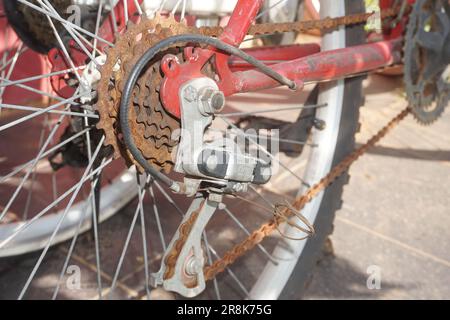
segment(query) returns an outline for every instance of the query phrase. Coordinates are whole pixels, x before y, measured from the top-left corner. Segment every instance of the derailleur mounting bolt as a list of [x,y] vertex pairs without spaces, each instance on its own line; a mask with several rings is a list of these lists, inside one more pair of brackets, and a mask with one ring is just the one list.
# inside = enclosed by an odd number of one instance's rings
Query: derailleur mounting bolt
[[212,88],[206,87],[201,90],[199,96],[200,101],[199,106],[200,112],[205,115],[209,115],[218,113],[224,108],[225,104],[225,96],[220,90],[216,90]]
[[198,94],[196,88],[192,86],[187,86],[184,91],[184,97],[187,101],[191,102],[195,101],[198,97]]

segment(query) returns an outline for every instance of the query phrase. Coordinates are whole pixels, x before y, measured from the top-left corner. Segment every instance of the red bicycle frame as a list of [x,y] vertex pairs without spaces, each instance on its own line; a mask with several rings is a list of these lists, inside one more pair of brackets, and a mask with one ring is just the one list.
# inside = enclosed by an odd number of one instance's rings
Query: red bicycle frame
[[[327,81],[346,77],[384,67],[401,62],[402,36],[406,21],[402,20],[393,28],[383,28],[384,40],[341,49],[321,52],[318,44],[305,44],[275,47],[269,47],[246,49],[247,53],[263,61],[270,61],[266,63],[274,70],[297,83],[297,87],[301,89],[304,83]],[[165,108],[176,117],[180,117],[180,109],[178,92],[180,87],[187,81],[204,76],[201,71],[204,65],[214,54],[219,87],[226,96],[238,93],[254,91],[280,86],[278,82],[262,73],[243,61],[232,57],[211,47],[204,49],[191,47],[185,49],[185,63],[172,63],[176,60],[170,55],[163,58],[162,69],[165,73],[165,77],[161,87],[161,98]],[[220,38],[224,42],[235,46],[239,46],[247,33],[263,3],[263,0],[239,0]],[[106,19],[100,30],[100,34],[108,40],[113,38],[111,19]],[[395,0],[380,0],[380,6],[382,10],[392,7]],[[129,17],[135,17],[134,1],[129,0]],[[115,10],[116,16],[120,17],[123,13],[123,5],[120,1]],[[82,54],[76,44],[72,43],[74,53],[78,55]],[[58,69],[68,68],[63,61],[58,61]],[[122,21],[120,28],[125,27]],[[412,4],[415,0],[407,0]],[[53,63],[56,59],[50,59]]]
[[[401,61],[401,37],[392,36],[389,30],[385,30],[386,40],[347,48],[323,52],[316,52],[312,49],[313,54],[305,54],[305,46],[298,46],[299,57],[292,59],[291,53],[292,47],[283,47],[258,50],[266,50],[264,57],[270,60],[287,60],[284,62],[272,64],[271,68],[286,77],[296,82],[299,89],[306,82],[319,82],[348,77],[360,73],[391,65]],[[220,89],[227,96],[238,93],[247,92],[276,87],[280,85],[277,81],[256,69],[233,72],[229,64],[229,56],[212,48],[196,50],[193,54],[192,49],[186,50],[188,57],[187,62],[174,66],[172,57],[163,60],[163,70],[166,76],[161,87],[161,97],[165,106],[174,116],[179,117],[180,113],[178,90],[182,84],[191,79],[202,76],[201,69],[214,53],[216,57],[216,68],[219,78],[218,84]],[[241,43],[255,19],[256,15],[264,0],[239,0],[229,21],[220,39],[225,42],[237,46]],[[393,2],[383,1],[383,6],[387,6]],[[262,55],[262,51],[250,52],[252,54]],[[401,22],[396,30],[403,27]],[[166,67],[170,64],[171,68]]]

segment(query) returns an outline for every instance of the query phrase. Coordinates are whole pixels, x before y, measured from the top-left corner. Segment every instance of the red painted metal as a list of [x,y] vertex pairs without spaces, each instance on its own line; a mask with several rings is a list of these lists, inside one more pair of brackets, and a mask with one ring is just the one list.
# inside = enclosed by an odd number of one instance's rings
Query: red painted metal
[[[36,75],[45,74],[49,72],[48,64],[43,56],[31,50],[27,50],[19,56],[14,68],[11,73],[9,80],[15,80],[27,78]],[[7,60],[11,59],[15,54],[21,42],[8,22],[3,7],[3,1],[0,1],[0,10],[3,14],[0,17],[0,57],[4,57],[5,52]],[[7,86],[2,96],[2,102],[7,104],[26,105],[33,105],[42,99],[42,95],[33,92],[17,86]],[[32,88],[46,92],[52,91],[49,87],[47,79],[37,79],[23,84]],[[9,73],[9,66],[4,69]]]
[[[357,46],[324,52],[298,59],[273,65],[271,68],[290,79],[295,81],[299,80],[305,83],[330,80],[341,78],[368,71],[400,62],[401,58],[402,43],[402,39],[396,39]],[[257,70],[251,70],[247,71],[234,73],[227,85],[220,88],[227,95],[243,92],[248,92],[280,86],[278,82]]]
[[[320,45],[315,43],[311,43],[307,44],[302,44],[273,47],[260,47],[245,49],[243,49],[246,53],[252,56],[268,65],[272,65],[283,61],[287,61],[296,59],[320,52]],[[237,57],[233,56],[229,58],[228,63],[231,71],[244,71],[250,69],[254,69],[253,65],[248,64],[247,62]]]
[[[393,28],[388,24],[384,24],[383,27],[383,36],[385,40],[396,39],[394,38],[402,37],[405,31],[407,25],[408,19],[408,15],[406,11],[405,14],[402,20]],[[394,0],[379,0],[379,5],[381,10],[385,10],[393,7],[396,1]],[[408,4],[412,6],[415,2],[417,0],[407,0]]]
[[[51,84],[54,91],[61,97],[66,98],[72,97],[76,89],[66,83],[70,74],[51,76]],[[55,72],[71,68],[71,66],[64,54],[63,51],[57,48],[53,48],[48,53],[48,59],[52,66],[51,72]],[[73,39],[69,41],[68,50],[69,55],[74,63],[75,67],[84,65],[87,58],[87,56]],[[103,39],[110,42],[114,42],[115,37],[113,24],[115,23],[110,13],[108,18],[104,20],[98,31],[98,35]],[[118,33],[124,32],[126,26],[124,2],[120,1],[114,8]],[[128,10],[128,20],[137,23],[139,19],[139,15],[137,15],[137,8],[134,0],[127,0]],[[98,41],[97,44],[99,49],[103,51],[108,45],[103,42]],[[142,0],[137,0],[140,4]]]
[[[214,47],[204,49],[188,47],[184,50],[186,62],[181,64],[170,56],[168,60],[174,71],[170,72],[170,68],[165,68],[169,71],[165,76],[160,88],[160,94],[161,100],[166,110],[176,117],[180,118],[180,109],[179,88],[187,81],[204,76],[201,71],[210,58],[215,55],[215,68],[219,78],[218,85],[229,80],[233,76],[228,64],[229,55],[218,51]],[[221,40],[233,45],[238,46],[243,40],[263,3],[263,0],[239,0],[236,5],[227,25],[220,37]]]
[[[399,62],[401,57],[401,38],[389,40],[347,48],[320,53],[271,65],[274,70],[296,82],[300,89],[304,82],[325,81],[348,76],[390,65],[395,62]],[[182,84],[195,78],[203,76],[201,70],[205,63],[215,54],[215,62],[218,75],[218,86],[227,96],[237,93],[255,91],[279,86],[278,82],[257,70],[238,71],[233,73],[229,66],[229,56],[221,52],[217,52],[214,48],[198,49],[187,48],[184,53],[188,53],[187,61],[183,64],[170,58],[173,71],[166,67],[167,72],[160,91],[162,102],[167,110],[176,117],[180,117],[180,104],[178,92]],[[248,0],[240,0],[235,9],[226,28],[227,32],[223,39],[231,43],[241,42],[257,11]],[[273,58],[272,54],[277,50],[265,56]],[[229,35],[234,32],[234,38]],[[256,5],[261,5],[259,0]]]
[[265,0],[239,0],[236,5],[230,18],[228,23],[220,37],[221,40],[229,44],[237,46],[239,45],[247,34],[248,30],[250,26],[254,21],[256,16],[264,1]]
[[[52,76],[50,79],[50,82],[54,91],[60,96],[64,98],[72,97],[76,89],[70,86],[69,86],[67,81],[71,75],[68,73],[65,74]],[[47,57],[52,66],[52,72],[60,71],[70,69],[71,65],[64,54],[62,50],[54,48],[48,52]],[[68,52],[70,56],[75,67],[84,65],[87,57],[85,53],[81,50],[74,40],[70,40],[68,46]],[[82,73],[81,69],[79,72]]]
[[[344,77],[386,66],[400,60],[401,52],[401,38],[393,39],[397,35],[401,34],[404,27],[403,22],[398,30],[386,30],[385,35],[387,40],[359,46],[326,52],[318,53],[318,45],[306,45],[270,48],[258,48],[245,50],[260,60],[288,60],[285,62],[271,64],[271,68],[291,79],[298,82],[323,81]],[[248,70],[251,66],[212,48],[207,49],[187,47],[185,51],[185,62],[181,63],[173,56],[168,56],[163,59],[162,68],[166,76],[161,86],[161,98],[166,108],[175,116],[180,117],[180,112],[178,91],[181,85],[187,81],[202,76],[202,67],[215,54],[215,66],[219,77],[218,82],[219,87],[226,95],[257,90],[279,86],[277,82],[256,70]],[[247,33],[248,28],[254,20],[263,0],[239,0],[237,5],[221,37],[226,42],[239,45]],[[70,68],[62,53],[55,49],[50,51],[48,58],[53,65],[53,71]],[[55,91],[63,97],[70,96],[73,89],[66,86],[66,79],[59,77],[51,81]],[[114,41],[112,18],[108,17],[102,25],[99,31],[99,35],[110,42]],[[69,53],[77,65],[84,63],[86,57],[73,41],[69,45]],[[120,1],[114,9],[119,26],[119,32],[125,29],[125,22],[123,8],[123,2]],[[129,8],[129,17],[132,21],[138,18],[132,13],[136,11],[134,0],[127,0]],[[392,6],[394,0],[380,0],[381,9],[385,9]],[[408,0],[412,4],[415,0]],[[98,45],[102,48],[100,41]]]

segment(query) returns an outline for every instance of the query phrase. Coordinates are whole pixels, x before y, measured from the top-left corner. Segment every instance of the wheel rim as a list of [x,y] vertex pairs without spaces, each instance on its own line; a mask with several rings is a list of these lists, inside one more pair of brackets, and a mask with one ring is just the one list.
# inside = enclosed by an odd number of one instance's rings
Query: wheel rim
[[[325,120],[327,127],[324,131],[315,130],[313,137],[313,143],[317,145],[311,153],[304,180],[312,186],[316,183],[330,171],[340,125],[344,88],[344,80],[338,80],[321,85],[318,104],[329,103],[327,108],[317,110],[317,118]],[[308,240],[298,241],[285,239],[282,245],[277,246],[272,255],[279,258],[277,266],[269,261],[260,277],[250,292],[250,297],[254,299],[277,299],[289,279]],[[323,50],[330,50],[345,47],[345,28],[341,28],[324,36],[322,46]],[[321,17],[328,17],[345,16],[345,1],[321,1]],[[315,220],[323,197],[323,191],[302,209],[302,214],[313,224]],[[287,227],[286,233],[294,237],[299,237],[298,229]],[[299,194],[304,190],[300,189]]]

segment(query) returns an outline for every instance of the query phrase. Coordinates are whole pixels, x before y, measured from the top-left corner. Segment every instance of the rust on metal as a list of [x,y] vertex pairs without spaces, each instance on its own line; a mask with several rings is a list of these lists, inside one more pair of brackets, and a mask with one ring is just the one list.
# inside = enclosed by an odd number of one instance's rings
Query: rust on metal
[[[120,138],[120,129],[118,125],[118,110],[124,80],[137,59],[149,48],[165,37],[186,33],[193,33],[211,36],[219,36],[224,30],[220,27],[190,27],[175,21],[173,17],[165,18],[156,15],[155,19],[149,20],[145,18],[138,24],[130,26],[109,51],[107,60],[101,71],[102,76],[98,88],[98,100],[97,107],[101,117],[98,126],[105,131],[107,145],[113,145],[116,157],[124,156],[130,164],[135,162],[122,145]],[[172,145],[164,142],[170,141],[169,133],[179,127],[179,123],[168,115],[161,104],[158,89],[162,79],[159,63],[152,65],[137,82],[130,116],[132,132],[138,147],[149,162],[167,170],[171,165],[170,154]],[[292,203],[292,207],[299,211],[319,193],[330,185],[335,179],[341,175],[364,153],[384,136],[409,113],[410,109],[406,108],[365,144],[353,152],[335,167],[319,182]],[[374,13],[363,13],[334,18],[326,18],[321,20],[286,23],[273,23],[251,25],[248,35],[256,35],[289,32],[302,32],[314,29],[329,29],[344,25],[365,23]],[[219,273],[258,244],[267,236],[277,229],[279,224],[292,214],[287,207],[285,212],[279,212],[273,219],[262,225],[241,243],[235,246],[222,257],[211,265],[204,268],[205,280],[211,280]],[[163,279],[169,279],[174,276],[176,262],[198,216],[200,210],[196,210],[179,228],[179,237],[164,261],[166,268]],[[391,8],[381,12],[381,18],[394,17],[400,8]],[[158,125],[164,120],[167,122],[167,126]]]
[[[324,177],[316,184],[306,191],[304,195],[297,197],[291,205],[298,211],[302,210],[305,206],[308,203],[322,191],[326,189],[330,184],[340,176],[362,155],[382,138],[410,113],[411,110],[408,106],[395,117],[366,143],[351,153],[338,164]],[[291,214],[285,208],[286,212],[273,218],[268,222],[263,224],[249,235],[245,240],[235,246],[224,255],[221,259],[217,260],[211,265],[204,268],[204,275],[206,280],[211,280],[219,273],[224,271],[224,269],[233,263],[240,257],[260,243],[262,240],[273,232],[283,220]]]
[[178,230],[179,234],[178,238],[175,242],[171,250],[164,259],[164,263],[166,267],[163,278],[166,280],[172,278],[175,272],[175,266],[180,254],[183,247],[202,208],[204,204],[204,200],[196,211],[192,212],[189,218],[179,226]]

